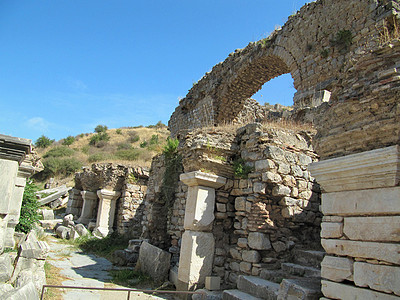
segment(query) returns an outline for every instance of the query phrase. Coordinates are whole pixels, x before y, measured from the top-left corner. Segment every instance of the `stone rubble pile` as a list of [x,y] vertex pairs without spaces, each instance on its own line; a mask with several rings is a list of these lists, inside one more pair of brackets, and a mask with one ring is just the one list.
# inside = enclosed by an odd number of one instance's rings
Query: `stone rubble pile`
[[[64,205],[68,202],[68,194],[71,189],[72,188],[67,188],[64,184],[63,186],[55,187],[56,188],[47,189],[39,191],[36,192],[36,196],[38,197],[38,201],[40,205],[40,206],[47,205],[52,209],[58,208]],[[42,199],[43,195],[48,195],[43,198]]]

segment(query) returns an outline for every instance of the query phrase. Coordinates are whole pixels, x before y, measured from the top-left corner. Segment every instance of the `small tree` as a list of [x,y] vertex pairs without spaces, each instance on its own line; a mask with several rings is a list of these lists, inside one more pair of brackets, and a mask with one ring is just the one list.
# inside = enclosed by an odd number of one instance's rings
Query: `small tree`
[[68,146],[72,144],[75,140],[75,137],[71,136],[66,137],[63,141],[62,144],[63,145]]
[[105,125],[97,125],[94,130],[96,133],[103,133],[103,132],[105,133],[108,129],[109,128]]
[[39,219],[39,214],[38,212],[39,204],[36,198],[35,192],[39,189],[33,182],[33,181],[28,179],[25,188],[23,196],[22,204],[19,222],[16,226],[15,231],[27,233],[32,229],[34,225]]
[[43,135],[37,139],[35,143],[35,146],[39,148],[45,148],[51,145],[54,141]]

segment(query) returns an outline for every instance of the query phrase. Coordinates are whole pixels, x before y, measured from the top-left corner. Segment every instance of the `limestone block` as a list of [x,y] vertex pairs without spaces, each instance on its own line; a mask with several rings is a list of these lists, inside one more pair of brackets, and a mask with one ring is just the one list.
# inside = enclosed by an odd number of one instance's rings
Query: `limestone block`
[[400,206],[399,202],[400,196],[400,187],[394,187],[390,188],[385,188],[351,191],[328,193],[322,194],[322,212],[327,215],[339,215],[343,216],[350,215],[354,216],[359,215],[367,215],[400,214]]
[[47,256],[50,250],[49,246],[46,242],[42,241],[38,241],[37,237],[36,236],[35,231],[31,231],[27,236],[25,240],[26,241],[23,241],[19,247],[19,256],[22,257],[27,258],[31,258],[43,260],[46,259]]
[[202,186],[214,188],[218,188],[222,186],[226,183],[226,178],[219,176],[199,171],[193,171],[195,172],[184,173],[180,175],[180,180],[185,184],[189,186]]
[[63,239],[68,239],[69,237],[69,236],[71,229],[67,227],[63,226],[58,226],[56,230],[56,232],[57,236]]
[[246,248],[247,246],[247,238],[239,238],[237,244],[238,246],[242,248]]
[[0,159],[0,195],[2,195],[2,201],[0,201],[0,214],[8,214],[10,209],[10,204],[14,190],[15,182],[17,176],[18,166],[18,162],[9,160]]
[[207,276],[205,280],[205,287],[206,289],[211,291],[214,290],[220,290],[221,278],[216,276]]
[[343,234],[343,223],[326,222],[322,222],[324,223],[321,223],[321,237],[324,238],[340,238]]
[[[214,237],[212,233],[204,232],[185,231],[182,237],[181,252],[179,264],[178,279],[183,283],[187,284],[187,288],[191,289],[193,287],[203,286],[205,282],[205,276],[211,276],[214,257],[215,243]],[[185,256],[181,254],[185,252]]]
[[351,240],[375,241],[390,242],[400,242],[400,216],[388,216],[386,217],[348,217],[344,218],[344,228],[343,230],[346,236]]
[[255,170],[257,171],[261,171],[265,170],[267,171],[275,168],[275,164],[272,160],[268,159],[264,160],[261,160],[255,161]]
[[254,263],[258,263],[260,261],[261,257],[258,251],[252,250],[244,250],[242,253],[242,258],[244,261]]
[[235,209],[238,211],[245,211],[246,209],[246,198],[244,197],[236,197],[235,200]]
[[187,230],[208,231],[212,229],[212,225],[215,218],[214,214],[215,198],[215,189],[213,188],[201,186],[189,186],[187,196],[185,213],[184,222],[184,228]]
[[274,172],[267,171],[269,172],[262,173],[262,180],[263,182],[267,182],[278,183],[282,181],[282,179],[280,175]]
[[39,299],[39,295],[35,287],[34,283],[31,280],[29,283],[18,288],[12,290],[2,295],[2,299],[5,300],[13,300],[18,299],[25,300],[34,300]]
[[80,236],[84,236],[89,234],[89,232],[84,225],[80,224],[76,224],[78,225],[75,225],[75,230],[79,235]]
[[396,296],[378,292],[368,289],[355,287],[355,286],[323,280],[321,280],[321,288],[323,295],[327,298],[337,299],[356,300],[360,299],[367,300],[374,300],[378,299],[383,300],[396,300],[400,299]]
[[393,293],[400,296],[400,266],[391,266],[370,264],[361,262],[354,262],[354,281],[357,286],[364,287],[369,287],[372,289],[388,293]]
[[2,282],[0,282],[0,297],[4,294],[14,289],[14,287],[10,284]]
[[242,260],[242,256],[240,252],[235,248],[230,248],[229,253],[230,251],[230,255],[233,256],[231,257],[238,260]]
[[321,277],[337,282],[341,282],[345,280],[353,280],[353,260],[349,258],[341,257],[335,257],[326,255],[321,263]]
[[52,220],[39,220],[39,222],[40,226],[44,229],[48,229],[53,230],[58,223],[60,223],[61,224],[63,220],[61,219],[56,219]]
[[272,245],[273,249],[277,252],[282,252],[286,250],[287,248],[285,243],[280,241],[279,241],[272,243]]
[[264,184],[260,182],[255,182],[257,183],[254,183],[253,189],[254,193],[258,193],[265,194],[265,188],[266,188],[265,184]]
[[42,290],[42,286],[46,284],[46,276],[44,270],[45,269],[38,269],[36,270],[23,270],[19,273],[15,283],[15,287],[18,288],[28,284],[29,282],[33,282],[36,289],[39,294]]
[[138,262],[138,266],[143,273],[147,274],[155,281],[160,283],[165,281],[168,277],[170,265],[171,254],[165,251],[146,242],[143,242],[140,248]]
[[269,238],[266,234],[258,232],[250,232],[248,236],[248,244],[250,248],[258,250],[267,250],[271,249],[271,244]]
[[326,160],[310,164],[309,169],[312,175],[327,193],[351,190],[361,190],[396,186],[399,182],[400,178],[400,166],[399,162],[400,158],[400,146],[397,145],[388,147],[345,156]]
[[0,282],[5,282],[9,280],[12,274],[13,270],[12,260],[9,254],[8,253],[4,253],[0,255]]
[[275,196],[290,196],[291,192],[291,189],[288,187],[284,185],[279,184],[273,188],[272,191],[272,195]]
[[53,210],[44,209],[40,212],[42,212],[43,220],[54,220],[54,214]]
[[400,244],[381,243],[373,242],[366,242],[345,240],[331,239],[322,239],[321,242],[322,246],[328,254],[334,254],[340,256],[346,256],[362,258],[382,260],[383,261],[396,264],[400,264]]
[[242,263],[241,261],[239,265],[240,267],[240,271],[246,273],[251,274],[252,269],[252,265],[251,263],[242,261]]

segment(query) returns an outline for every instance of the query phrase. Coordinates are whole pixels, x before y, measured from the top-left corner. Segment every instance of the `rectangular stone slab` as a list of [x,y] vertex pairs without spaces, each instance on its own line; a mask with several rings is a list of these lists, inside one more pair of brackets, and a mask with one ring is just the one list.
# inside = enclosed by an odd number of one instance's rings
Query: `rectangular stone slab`
[[365,300],[397,300],[400,299],[396,296],[382,293],[378,292],[368,289],[360,288],[349,285],[328,281],[322,280],[321,283],[322,288],[322,292],[325,297],[335,299],[358,300],[360,299]]
[[354,216],[359,215],[391,215],[395,214],[400,215],[400,187],[394,187],[390,188],[386,188],[352,191],[325,193],[322,196],[322,211],[324,215],[340,215],[345,216],[350,215]]
[[333,254],[341,256],[348,256],[356,258],[365,258],[381,260],[387,262],[396,264],[400,264],[400,244],[381,243],[373,242],[352,241],[348,240],[328,239],[322,239],[321,242],[322,246],[328,254]]
[[371,241],[394,242],[400,242],[400,216],[388,216],[386,217],[348,217],[344,219],[344,234],[351,240]]
[[356,262],[354,265],[354,281],[357,286],[365,287],[369,287],[376,290],[388,293],[393,293],[400,296],[400,268],[396,266],[377,265],[360,262]]

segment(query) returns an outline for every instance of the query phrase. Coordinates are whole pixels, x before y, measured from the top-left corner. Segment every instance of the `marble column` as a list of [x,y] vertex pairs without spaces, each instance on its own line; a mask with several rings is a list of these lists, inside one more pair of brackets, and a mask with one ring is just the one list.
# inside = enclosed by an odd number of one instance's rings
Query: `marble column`
[[204,286],[206,276],[211,276],[215,247],[215,240],[212,231],[214,218],[215,196],[215,189],[221,187],[226,183],[226,179],[216,175],[195,171],[196,172],[185,173],[180,176],[181,181],[188,186],[188,191],[185,212],[184,224],[185,232],[183,233],[178,273],[177,290],[193,290],[198,288]]
[[83,200],[82,212],[77,222],[80,223],[87,225],[91,220],[95,218],[95,209],[97,204],[97,200],[98,198],[96,193],[95,192],[85,191],[81,191],[81,193]]
[[101,238],[105,237],[113,232],[113,226],[115,214],[116,204],[117,200],[121,194],[120,192],[107,190],[105,189],[97,190],[97,194],[100,200],[98,209],[96,225],[94,232],[93,230],[94,235]]

